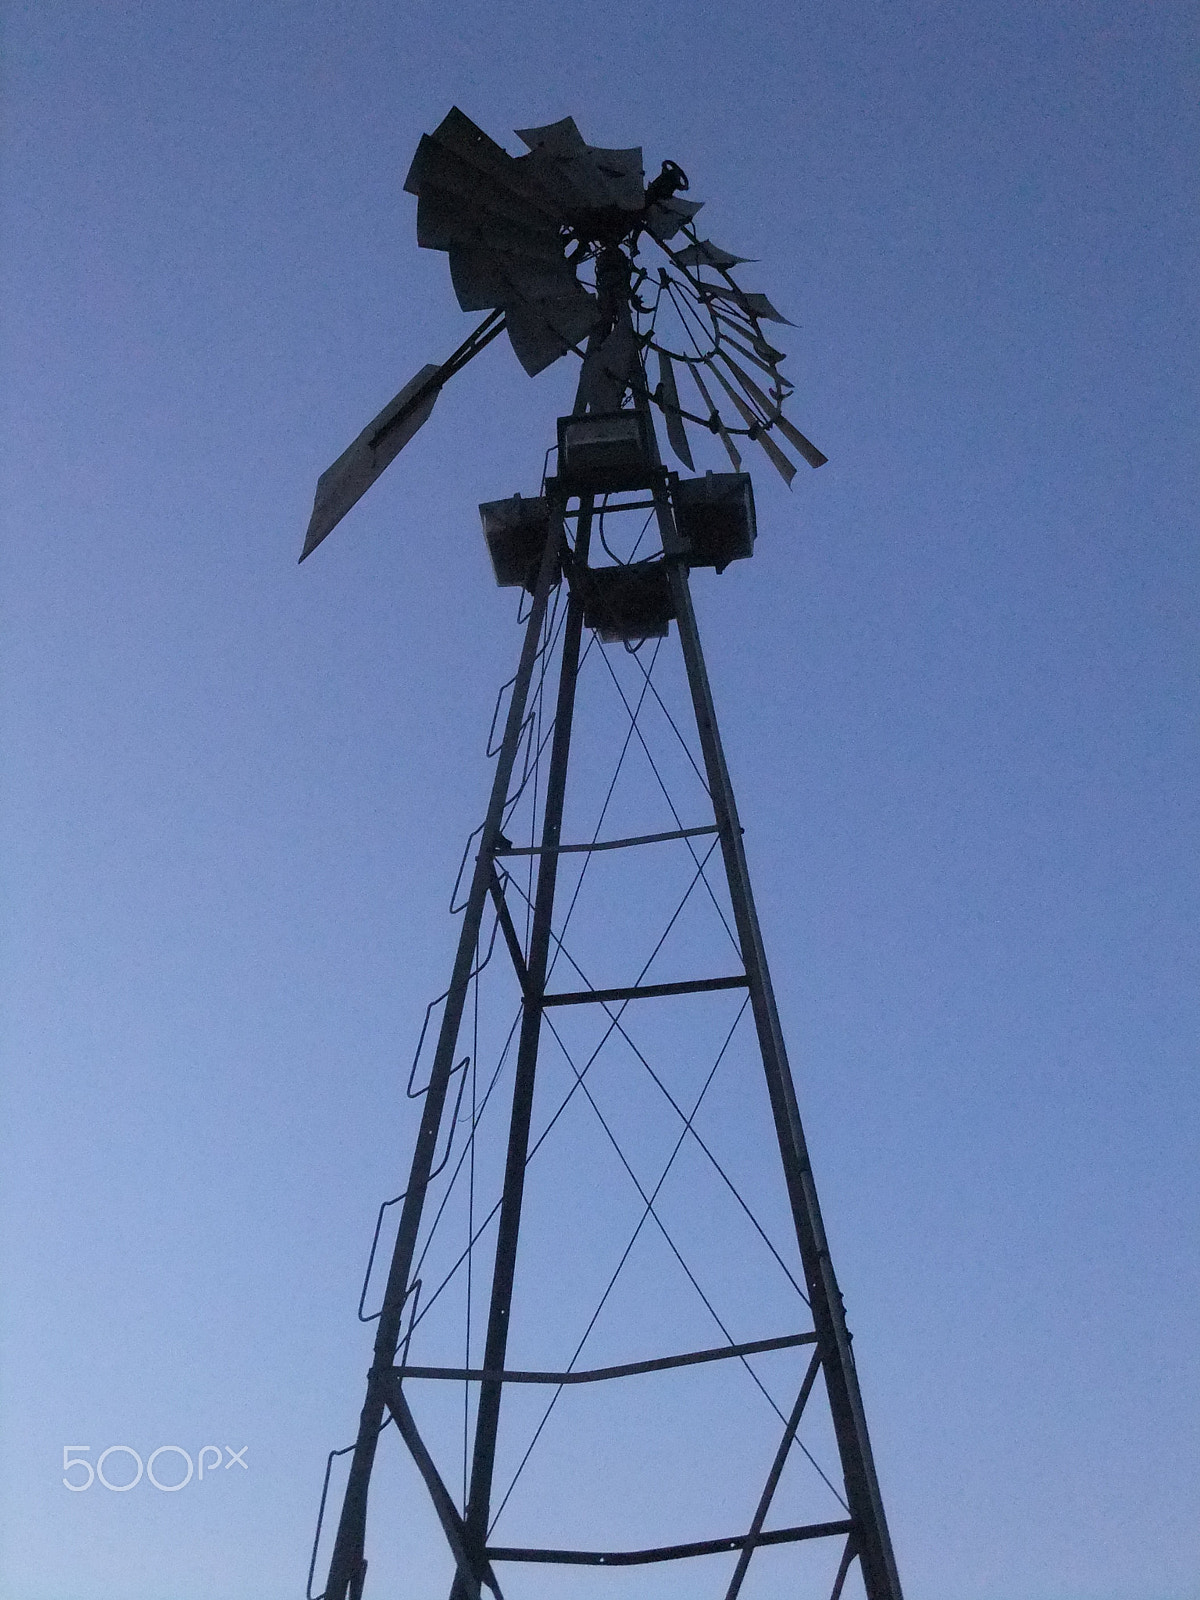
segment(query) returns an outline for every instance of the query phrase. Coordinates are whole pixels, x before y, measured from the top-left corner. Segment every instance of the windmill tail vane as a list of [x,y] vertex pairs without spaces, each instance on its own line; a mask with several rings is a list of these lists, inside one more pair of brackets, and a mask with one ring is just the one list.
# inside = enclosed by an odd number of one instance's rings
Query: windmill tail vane
[[[903,1600],[842,1302],[820,1210],[691,595],[690,575],[751,557],[758,527],[743,451],[758,448],[790,486],[798,457],[816,468],[827,459],[782,412],[793,391],[767,329],[788,324],[769,298],[736,282],[745,259],[698,235],[687,175],[671,160],[647,184],[641,149],[588,146],[571,118],[518,132],[526,153],[514,157],[456,109],[419,144],[404,187],[417,198],[417,243],[446,253],[459,307],[485,316],[447,360],[423,367],[320,478],[303,561],[429,419],[443,385],[503,333],[530,376],[571,354],[580,361],[574,409],[558,419],[555,464],[536,489],[478,507],[497,584],[520,590],[523,638],[517,670],[500,691],[487,753],[496,760],[484,819],[468,840],[450,908],[462,917],[448,986],[427,1008],[408,1082],[420,1118],[405,1186],[380,1207],[358,1314],[376,1333],[355,1442],[329,1455],[310,1567],[308,1600],[364,1600],[368,1565],[387,1561],[367,1534],[377,1456],[396,1444],[445,1544],[409,1543],[413,1563],[378,1589],[393,1592],[441,1559],[440,1593],[452,1600],[536,1596],[540,1568],[605,1568],[605,1580],[671,1562],[716,1577],[712,1600],[748,1600],[788,1560],[787,1593],[840,1600],[851,1583],[869,1600]],[[671,1433],[676,1477],[654,1468],[658,1444],[635,1461],[621,1442],[634,1423]],[[703,1102],[718,1074],[739,1075],[702,1131]],[[731,470],[697,472],[693,452],[704,441]],[[601,1421],[615,1430],[620,1468],[598,1446]],[[684,1480],[703,1502],[676,1524]],[[670,448],[690,477],[663,464],[655,414]],[[667,1386],[642,1410],[628,1385]],[[639,784],[627,775],[631,750],[646,757]],[[666,1165],[645,1177],[665,1128]],[[544,1461],[553,1412],[558,1454]],[[312,1588],[323,1555],[328,1576],[318,1596]]]

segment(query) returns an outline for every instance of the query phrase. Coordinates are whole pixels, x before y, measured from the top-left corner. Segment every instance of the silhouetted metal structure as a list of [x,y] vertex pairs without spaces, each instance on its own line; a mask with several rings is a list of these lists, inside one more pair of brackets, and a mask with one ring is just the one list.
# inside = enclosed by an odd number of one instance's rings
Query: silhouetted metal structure
[[[789,483],[794,470],[780,438],[816,467],[825,459],[781,414],[789,387],[761,324],[782,319],[765,296],[743,292],[730,272],[741,260],[695,235],[685,175],[669,161],[647,186],[639,151],[587,147],[571,120],[520,134],[530,153],[514,159],[456,110],[419,147],[406,187],[418,197],[418,242],[447,252],[460,304],[489,315],[446,364],[425,367],[320,480],[304,560],[428,417],[443,383],[503,330],[531,375],[570,350],[583,358],[574,412],[559,422],[556,469],[536,496],[496,501],[479,508],[498,583],[527,591],[528,618],[465,905],[387,1277],[356,1441],[333,1538],[324,1600],[359,1600],[365,1584],[368,1493],[382,1431],[395,1424],[424,1483],[454,1562],[452,1600],[476,1600],[485,1587],[500,1597],[499,1569],[512,1564],[623,1568],[717,1554],[736,1557],[724,1594],[736,1600],[756,1549],[814,1540],[839,1541],[833,1600],[857,1561],[868,1600],[900,1600],[900,1586],[877,1482],[846,1321],[821,1218],[690,594],[689,571],[749,557],[755,540],[754,501],[738,446],[757,442]],[[738,989],[749,1002],[812,1327],[589,1370],[532,1371],[509,1368],[509,1332],[536,1084],[547,1016],[564,1007],[602,1007]],[[491,1540],[495,1470],[504,1396],[514,1386],[605,1384],[797,1347],[812,1350],[747,1527],[705,1539],[629,1551],[500,1546]],[[455,1138],[463,1092],[461,1036],[490,916],[520,986],[520,1014],[481,1361],[420,1366],[409,1358],[418,1291],[413,1273],[431,1185]],[[669,636],[672,623],[682,654],[712,819],[656,834],[579,844],[561,837],[578,674],[585,632],[630,648]],[[575,989],[551,987],[559,865],[570,852],[625,850],[702,835],[717,841],[734,924],[738,969],[669,982]],[[823,1383],[844,1485],[845,1516],[787,1527],[768,1526],[773,1499],[818,1379]],[[410,1384],[465,1384],[473,1395],[466,1491],[456,1499],[408,1402]],[[536,678],[557,683],[537,842],[514,847],[503,828],[525,775],[518,770]],[[645,510],[662,546],[650,558],[598,559],[592,542],[604,518]],[[694,470],[686,421],[710,431],[728,450],[732,471],[682,478],[661,463],[653,413],[657,406],[681,463]],[[533,859],[532,890],[519,928],[505,867],[515,855]],[[682,366],[698,396],[699,411],[681,404],[676,374]],[[661,254],[656,272],[639,258],[649,244]],[[659,381],[652,388],[646,361],[656,355]],[[549,612],[565,592],[565,605],[552,628]]]

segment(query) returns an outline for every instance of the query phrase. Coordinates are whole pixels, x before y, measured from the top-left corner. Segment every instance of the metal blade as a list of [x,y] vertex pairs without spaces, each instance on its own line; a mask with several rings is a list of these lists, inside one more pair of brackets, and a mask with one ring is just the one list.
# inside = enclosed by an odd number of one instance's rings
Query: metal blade
[[617,203],[613,187],[596,165],[591,152],[571,117],[542,128],[517,130],[518,137],[529,147],[530,153],[518,159],[521,168],[526,171],[555,198],[565,214],[580,209],[599,209]]
[[515,130],[530,151],[530,156],[518,158],[522,166],[567,208],[599,209],[609,207],[636,212],[645,204],[642,148],[616,149],[588,146],[570,116],[559,122],[539,128]]
[[732,371],[750,399],[758,405],[766,417],[770,417],[771,413],[776,409],[776,405],[727,353],[723,348],[719,348],[717,354]]
[[417,206],[417,242],[422,248],[446,249],[455,244],[470,244],[514,250],[538,258],[554,259],[563,257],[564,248],[559,229],[504,205],[502,195],[499,199],[494,195],[465,197],[445,185],[429,185],[422,190]]
[[[558,218],[548,198],[536,183],[531,183],[520,160],[512,156],[488,136],[460,111],[454,107],[430,138],[441,150],[459,158],[493,181],[495,186],[522,197],[557,224]],[[416,162],[408,178],[418,186],[422,180]]]
[[535,302],[575,298],[579,285],[572,268],[565,258],[553,263],[536,260],[523,261],[509,254],[453,245],[448,252],[452,283],[461,308],[470,311],[506,306],[524,301]]
[[736,472],[742,471],[742,463],[740,455],[721,419],[719,412],[710,395],[696,366],[689,365],[688,369],[702,396],[712,418],[710,426],[718,433]]
[[593,328],[600,316],[599,304],[581,285],[577,285],[578,295],[547,302],[521,302],[506,306],[506,324],[513,350],[527,373],[532,377],[575,347]]
[[540,194],[536,201],[529,199],[529,186],[523,184],[516,159],[504,156],[510,170],[493,171],[482,168],[456,151],[444,147],[433,137],[425,136],[419,145],[408,179],[408,189],[419,197],[432,196],[451,206],[457,204],[464,219],[479,215],[483,223],[492,213],[530,231],[558,237],[558,218],[551,213],[545,196]]
[[666,352],[659,351],[659,369],[663,412],[669,441],[677,457],[691,470],[695,470],[685,426],[683,422],[672,360]]
[[650,208],[645,224],[648,231],[661,243],[674,236],[702,207],[704,202],[685,201],[676,196],[658,203]]
[[762,429],[763,419],[755,414],[736,392],[716,367],[710,362],[711,369],[748,426],[755,429],[754,438],[763,448],[789,487],[795,475],[796,467]]
[[529,150],[543,149],[550,155],[573,157],[581,154],[588,148],[572,117],[568,116],[554,123],[534,128],[513,130]]
[[411,380],[318,480],[314,505],[300,560],[305,560],[368,489],[430,416],[442,383],[431,383],[443,371],[438,365],[428,364]]
[[707,300],[716,299],[734,303],[752,314],[756,318],[778,322],[791,326],[795,326],[775,308],[766,295],[758,293],[749,293],[733,287],[717,286],[705,284],[700,286],[701,297]]
[[748,339],[753,346],[766,360],[774,365],[785,359],[785,353],[775,349],[763,338],[760,330],[728,315],[724,309],[714,304],[710,308],[714,317],[727,329],[732,329],[744,338]]
[[797,468],[775,443],[765,431],[756,435],[756,441],[765,451],[786,483],[790,488]]
[[814,470],[827,463],[828,458],[781,414],[774,423]]
[[639,211],[645,203],[643,155],[642,148],[614,149],[588,146],[588,150],[594,165],[607,183],[613,196],[613,203],[621,209]]
[[[728,330],[733,325],[721,319],[724,325],[720,333],[722,351],[726,343],[739,351],[740,354],[772,379],[773,383],[788,391],[794,389],[794,384],[766,359],[731,334]],[[758,350],[768,349],[759,343]],[[777,360],[782,358],[782,353],[776,353]]]
[[777,411],[777,407],[724,350],[720,349],[717,353],[735,374],[749,396],[760,405],[767,414],[778,413],[771,418],[770,426],[779,428],[784,435],[814,468],[827,463],[827,457],[793,426],[789,420]]
[[679,266],[697,266],[706,265],[719,268],[724,268],[752,261],[753,258],[743,258],[730,253],[710,241],[699,241],[676,252],[672,252],[673,259]]

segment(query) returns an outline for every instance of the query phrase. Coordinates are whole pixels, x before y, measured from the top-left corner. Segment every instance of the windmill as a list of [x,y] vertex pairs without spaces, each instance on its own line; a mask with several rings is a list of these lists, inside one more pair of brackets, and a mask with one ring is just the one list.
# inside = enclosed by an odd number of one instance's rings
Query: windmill
[[[837,1600],[854,1573],[869,1600],[901,1600],[844,1312],[817,1200],[692,603],[688,573],[750,557],[757,528],[743,451],[760,450],[790,485],[798,456],[816,468],[826,459],[782,413],[792,388],[763,326],[786,323],[767,297],[738,285],[740,259],[698,235],[686,174],[669,160],[647,184],[640,150],[589,147],[571,119],[518,133],[528,153],[514,158],[456,109],[418,147],[405,187],[417,197],[418,243],[446,252],[459,305],[487,316],[443,364],[425,366],[321,477],[301,560],[307,558],[430,416],[442,387],[503,331],[530,376],[572,353],[582,362],[573,413],[558,420],[556,467],[536,492],[479,507],[497,583],[518,589],[526,628],[519,662],[493,717],[495,772],[485,819],[468,843],[452,907],[463,916],[449,986],[428,1008],[408,1084],[421,1118],[405,1188],[381,1206],[358,1314],[375,1325],[374,1353],[355,1442],[329,1456],[308,1589],[326,1552],[325,1600],[359,1600],[367,1580],[367,1503],[385,1432],[398,1431],[445,1549],[450,1600],[566,1592],[598,1569],[656,1595],[704,1567],[715,1595],[751,1597],[764,1564],[828,1549],[820,1591]],[[599,770],[577,724],[583,667],[615,684],[622,743],[594,825],[572,837]],[[632,1234],[579,1337],[560,1356],[573,1295],[602,1254],[579,1242],[590,1227],[620,1226],[633,1189]],[[645,757],[672,826],[641,827],[607,838],[617,783],[630,750]],[[683,869],[683,895],[645,961],[622,968],[669,870],[640,864],[671,850]],[[689,1443],[659,1475],[621,1455],[621,1429],[645,1421],[662,1450],[673,1418]],[[757,1303],[757,1250],[783,1287],[784,1331],[736,1327]],[[677,1535],[633,1548],[564,1543],[559,1530],[654,1529],[669,1514]],[[703,910],[721,946],[689,934],[681,948],[730,970],[665,978],[663,962]],[[672,1273],[721,1336],[679,1349]],[[768,1433],[746,1425],[744,1400],[719,1401],[694,1386],[730,1372],[765,1405]],[[729,1114],[702,1129],[735,1038],[755,1069],[736,1078]],[[825,1513],[779,1524],[780,1507],[808,1493],[797,1475],[810,1464],[832,1498]],[[503,1542],[518,1482],[526,1485],[525,1512],[559,1524],[517,1544]],[[490,1053],[485,983],[501,973],[516,1001]],[[752,1151],[718,1151],[754,1093],[763,1117]],[[646,726],[652,713],[699,812],[687,817]],[[771,1182],[782,1241],[746,1199],[733,1168],[740,1158],[749,1187]],[[684,1502],[687,1485],[738,1526],[700,1531]],[[586,944],[577,907],[608,863],[612,870]],[[706,436],[727,454],[730,471],[696,473],[692,444]],[[629,1068],[676,1131],[661,1148]],[[552,1466],[532,1493],[527,1466],[559,1426]],[[737,1316],[702,1282],[701,1256],[713,1256]],[[669,663],[696,734],[685,736],[669,705]],[[658,1253],[632,1297],[619,1296],[653,1239]],[[690,1022],[645,1023],[659,1007],[699,1006]],[[659,455],[655,410],[674,454],[693,477],[666,468]],[[558,1249],[553,1285],[526,1258]],[[828,1471],[806,1440],[819,1408]],[[599,1418],[618,1415],[617,1443],[600,1444]],[[606,1332],[608,1361],[581,1366]],[[583,774],[567,795],[573,738]],[[769,1572],[796,1592],[797,1571],[771,1566]],[[717,1058],[697,1089],[700,1047]],[[624,1200],[600,1198],[606,1179],[624,1185]],[[461,1441],[461,1485],[450,1468],[453,1439]],[[584,1122],[604,1156],[585,1155]],[[647,1486],[619,1508],[640,1470]],[[513,1360],[516,1340],[540,1362]],[[606,963],[620,981],[593,981]]]

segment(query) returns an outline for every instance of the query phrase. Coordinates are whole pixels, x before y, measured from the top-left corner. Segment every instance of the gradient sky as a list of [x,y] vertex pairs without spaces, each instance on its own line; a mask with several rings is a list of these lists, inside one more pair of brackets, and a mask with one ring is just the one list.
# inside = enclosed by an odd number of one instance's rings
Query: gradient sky
[[[369,1348],[353,1314],[374,1208],[408,1164],[402,1066],[453,947],[445,896],[490,780],[482,750],[494,693],[519,648],[510,601],[491,584],[475,503],[534,486],[573,377],[565,362],[531,383],[501,341],[447,392],[420,438],[311,562],[295,566],[316,476],[421,363],[443,358],[466,333],[441,254],[419,251],[403,178],[416,141],[455,103],[516,152],[509,130],[574,114],[588,140],[679,160],[707,205],[703,233],[759,262],[753,278],[788,314],[794,418],[832,458],[788,492],[758,469],[759,549],[700,596],[706,645],[903,1577],[913,1600],[1195,1600],[1200,1594],[1200,1097],[1197,1093],[1197,32],[1184,3],[577,4],[575,0],[40,3],[5,7],[3,201],[5,451],[3,576],[5,1243],[2,1494],[4,1600],[281,1600],[301,1593],[325,1451],[351,1437]],[[65,1491],[62,1446],[247,1445],[247,1463],[173,1495]]]

